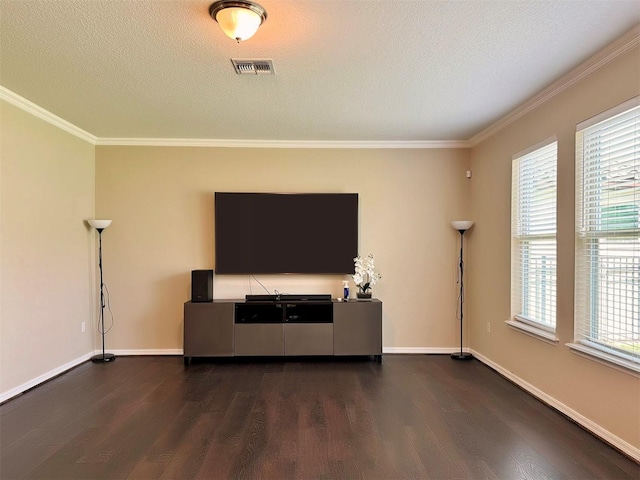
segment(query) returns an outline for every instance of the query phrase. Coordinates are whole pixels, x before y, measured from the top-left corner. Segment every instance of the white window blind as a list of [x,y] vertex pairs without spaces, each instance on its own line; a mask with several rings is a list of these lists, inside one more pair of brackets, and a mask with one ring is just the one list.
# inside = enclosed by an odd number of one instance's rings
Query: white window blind
[[640,106],[637,98],[585,125],[579,125],[576,140],[576,226],[575,323],[574,334],[576,342],[602,351],[628,362],[640,363]]
[[530,151],[514,155],[512,166],[512,175],[511,270],[511,290],[512,314],[516,320],[525,322],[546,330],[555,331],[556,319],[556,283],[557,261],[556,241],[557,223],[556,205],[557,191],[557,142],[553,139],[535,147]]

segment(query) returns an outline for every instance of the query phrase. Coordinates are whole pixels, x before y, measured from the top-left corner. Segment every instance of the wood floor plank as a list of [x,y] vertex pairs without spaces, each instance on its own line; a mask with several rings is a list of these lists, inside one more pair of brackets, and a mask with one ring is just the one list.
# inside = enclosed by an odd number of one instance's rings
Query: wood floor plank
[[188,432],[193,429],[195,423],[198,419],[200,415],[197,402],[186,402],[176,415],[169,418],[167,427],[155,440],[146,451],[143,458],[138,461],[128,477],[139,480],[159,478],[162,474],[167,466],[173,459],[177,446],[186,441]]
[[[183,478],[199,478],[198,475],[207,454],[213,445],[212,438],[217,426],[217,423],[212,413],[199,413],[196,420],[192,426],[187,430],[185,438],[179,443],[173,446],[174,450],[170,461],[156,478],[173,480]],[[133,476],[134,471],[128,476],[133,480],[138,480]]]
[[456,363],[447,356],[385,355],[382,365],[365,359],[269,359],[197,360],[185,368],[181,357],[122,357],[108,365],[86,363],[0,406],[0,476],[1,480],[26,479],[238,479],[519,479],[640,479],[640,466],[574,424],[477,361]]
[[406,426],[408,437],[417,453],[426,472],[426,478],[441,479],[445,478],[454,480],[456,479],[477,478],[469,474],[475,473],[475,464],[469,469],[465,469],[465,463],[460,457],[458,449],[451,455],[451,450],[444,447],[440,437],[436,436],[428,425],[424,426]]

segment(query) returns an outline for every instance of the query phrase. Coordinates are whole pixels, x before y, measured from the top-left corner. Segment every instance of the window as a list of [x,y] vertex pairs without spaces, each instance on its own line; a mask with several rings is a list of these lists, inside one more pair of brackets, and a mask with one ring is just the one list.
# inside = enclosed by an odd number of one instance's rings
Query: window
[[[545,338],[544,332],[554,332],[556,324],[556,282],[557,262],[556,241],[557,155],[557,141],[552,139],[513,156],[512,168],[511,277],[511,309],[514,320],[507,323]],[[557,340],[554,335],[547,335],[546,339]]]
[[587,347],[603,358],[640,372],[640,104],[639,97],[579,125],[576,137],[576,260],[575,283],[575,347]]

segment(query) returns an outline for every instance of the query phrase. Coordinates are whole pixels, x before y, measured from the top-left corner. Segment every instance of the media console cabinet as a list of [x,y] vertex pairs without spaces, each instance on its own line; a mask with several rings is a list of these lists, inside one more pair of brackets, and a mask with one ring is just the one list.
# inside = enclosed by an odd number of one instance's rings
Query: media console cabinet
[[261,302],[238,300],[215,300],[211,302],[185,302],[184,307],[184,364],[189,365],[193,357],[308,356],[373,356],[380,363],[382,356],[382,302],[376,299],[369,301],[275,301]]

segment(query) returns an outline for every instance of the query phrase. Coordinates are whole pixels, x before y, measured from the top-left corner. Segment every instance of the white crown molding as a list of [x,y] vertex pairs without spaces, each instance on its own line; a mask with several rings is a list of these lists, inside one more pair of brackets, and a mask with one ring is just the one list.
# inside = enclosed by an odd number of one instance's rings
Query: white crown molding
[[0,98],[17,107],[45,121],[94,145],[107,146],[151,146],[174,147],[213,147],[236,148],[289,148],[310,149],[314,148],[337,149],[440,149],[469,148],[471,144],[467,140],[425,141],[315,141],[293,140],[259,140],[237,139],[200,139],[178,138],[100,138],[78,127],[32,102],[1,85],[0,86]]
[[508,370],[495,363],[475,350],[472,350],[473,355],[481,362],[488,366],[547,405],[557,410],[571,419],[593,434],[622,452],[637,462],[640,462],[640,449],[620,438],[588,418],[559,401],[516,375]]
[[210,147],[233,148],[271,148],[326,149],[434,149],[457,148],[470,148],[470,143],[465,140],[439,141],[315,141],[293,140],[261,140],[239,139],[200,139],[176,138],[172,139],[166,138],[98,138],[96,144],[102,146],[140,146],[183,147]]
[[551,99],[589,75],[638,46],[640,42],[640,25],[638,25],[623,36],[569,72],[508,114],[472,137],[468,141],[470,147],[474,147],[483,141],[492,136],[518,119]]
[[547,87],[511,112],[467,140],[418,141],[326,141],[280,140],[216,139],[162,138],[100,138],[80,128],[0,85],[0,98],[17,107],[94,145],[107,146],[215,147],[232,148],[287,148],[310,149],[318,148],[331,149],[441,149],[472,148],[495,134],[531,111],[558,95],[584,78],[636,47],[640,44],[640,24],[617,40]]
[[96,145],[97,137],[41,107],[1,85],[0,86],[0,99],[4,100],[28,113],[29,113],[77,137],[94,145]]

